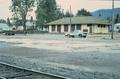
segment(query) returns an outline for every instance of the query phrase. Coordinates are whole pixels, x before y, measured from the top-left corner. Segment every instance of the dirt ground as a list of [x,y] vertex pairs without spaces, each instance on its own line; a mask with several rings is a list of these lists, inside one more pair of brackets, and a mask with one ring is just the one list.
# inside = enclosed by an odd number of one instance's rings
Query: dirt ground
[[[42,35],[36,34],[30,34],[26,36],[22,35],[12,36],[5,36],[1,35],[0,38],[0,55],[8,55],[21,56],[27,58],[38,60],[61,66],[75,70],[77,70],[89,72],[94,72],[111,73],[115,74],[118,76],[120,76],[120,53],[120,36],[119,34],[115,36],[115,39],[113,40],[110,39],[110,35],[90,35],[86,38],[67,38],[63,36],[65,35],[46,34]],[[94,78],[97,79],[119,79],[120,77],[119,78],[114,76],[109,76],[108,78],[104,77],[105,78]],[[81,79],[81,78],[73,77],[75,79]],[[89,79],[87,78],[83,78],[84,79]],[[91,79],[93,79],[92,77]]]

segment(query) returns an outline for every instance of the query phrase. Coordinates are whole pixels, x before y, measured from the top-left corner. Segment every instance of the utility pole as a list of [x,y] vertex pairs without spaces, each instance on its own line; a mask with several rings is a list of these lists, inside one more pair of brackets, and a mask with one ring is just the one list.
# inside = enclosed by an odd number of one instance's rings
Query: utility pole
[[112,24],[111,31],[112,31],[111,35],[111,39],[114,39],[114,0],[112,0]]
[[72,21],[71,10],[71,4],[70,7],[70,14],[69,12],[70,16],[70,30],[71,32]]

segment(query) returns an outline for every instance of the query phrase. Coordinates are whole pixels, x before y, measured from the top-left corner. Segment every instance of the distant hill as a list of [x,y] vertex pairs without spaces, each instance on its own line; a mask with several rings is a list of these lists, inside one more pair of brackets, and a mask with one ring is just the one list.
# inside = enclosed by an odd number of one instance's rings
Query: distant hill
[[[107,17],[111,18],[112,14],[112,9],[101,9],[93,12],[91,12],[93,16],[95,16],[99,17],[99,16],[103,18],[109,18]],[[115,8],[114,10],[115,14],[120,14],[120,8]]]

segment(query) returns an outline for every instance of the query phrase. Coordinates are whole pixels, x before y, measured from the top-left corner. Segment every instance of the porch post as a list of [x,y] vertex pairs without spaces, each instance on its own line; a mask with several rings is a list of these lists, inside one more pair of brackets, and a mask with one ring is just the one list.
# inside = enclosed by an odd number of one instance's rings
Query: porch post
[[50,24],[48,29],[50,33],[51,31],[52,33],[52,26]]
[[61,25],[61,32],[64,33],[64,25]]
[[57,24],[55,27],[55,32],[57,32]]
[[75,23],[75,32],[77,29],[77,27]]
[[69,25],[68,28],[68,32],[71,32],[71,25]]

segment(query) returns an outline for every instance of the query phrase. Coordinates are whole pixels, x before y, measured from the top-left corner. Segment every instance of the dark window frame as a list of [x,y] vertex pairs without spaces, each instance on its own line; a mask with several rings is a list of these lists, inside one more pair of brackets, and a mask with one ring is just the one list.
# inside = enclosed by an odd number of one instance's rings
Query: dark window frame
[[75,24],[72,24],[71,27],[71,32],[74,32],[75,30]]
[[54,25],[52,25],[52,32],[55,32],[56,28],[55,30],[56,26]]
[[81,24],[76,24],[76,30],[81,30]]
[[68,29],[69,25],[65,24],[67,25],[64,25],[64,32],[68,32],[68,31],[69,27]]

